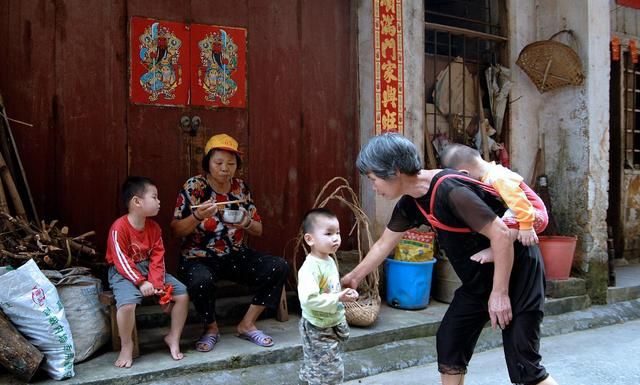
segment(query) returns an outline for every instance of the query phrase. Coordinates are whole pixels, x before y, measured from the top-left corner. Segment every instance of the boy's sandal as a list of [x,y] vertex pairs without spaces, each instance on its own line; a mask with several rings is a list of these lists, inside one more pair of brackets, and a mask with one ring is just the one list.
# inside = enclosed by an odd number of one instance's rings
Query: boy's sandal
[[215,334],[207,333],[202,335],[196,343],[196,350],[200,352],[208,352],[212,350],[218,341],[219,337],[219,333]]
[[238,337],[254,343],[257,345],[264,347],[270,347],[274,345],[273,337],[266,335],[263,331],[259,330],[254,330],[244,333],[236,335]]

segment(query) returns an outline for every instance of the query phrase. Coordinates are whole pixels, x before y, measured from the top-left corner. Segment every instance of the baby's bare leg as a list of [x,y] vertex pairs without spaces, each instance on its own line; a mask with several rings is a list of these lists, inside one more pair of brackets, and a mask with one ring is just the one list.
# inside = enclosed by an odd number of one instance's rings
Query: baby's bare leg
[[132,334],[135,321],[135,312],[136,304],[126,304],[117,309],[117,316],[116,314],[118,331],[120,335],[121,345],[121,349],[119,355],[114,364],[116,367],[129,368],[132,366],[133,358],[133,345]]
[[[487,263],[491,263],[494,261],[492,252],[490,248],[486,248],[474,254],[469,258],[472,260],[478,262],[482,264]],[[512,243],[517,239],[518,234],[518,230],[509,228],[509,238]]]
[[180,339],[187,316],[188,312],[189,298],[187,294],[174,296],[175,303],[171,310],[171,326],[169,334],[164,337],[164,342],[168,345],[171,355],[174,360],[181,360],[184,356],[180,349]]

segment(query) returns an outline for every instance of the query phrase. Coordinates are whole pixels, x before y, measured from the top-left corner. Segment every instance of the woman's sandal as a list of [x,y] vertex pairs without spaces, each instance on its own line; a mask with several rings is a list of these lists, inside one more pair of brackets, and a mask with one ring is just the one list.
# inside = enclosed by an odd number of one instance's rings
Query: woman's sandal
[[240,338],[254,343],[257,345],[264,347],[270,347],[274,345],[273,337],[266,335],[263,331],[259,330],[255,330],[244,333],[239,334],[236,336]]
[[196,343],[196,350],[200,352],[208,352],[212,350],[218,341],[220,335],[217,333],[215,334],[207,333],[202,335]]

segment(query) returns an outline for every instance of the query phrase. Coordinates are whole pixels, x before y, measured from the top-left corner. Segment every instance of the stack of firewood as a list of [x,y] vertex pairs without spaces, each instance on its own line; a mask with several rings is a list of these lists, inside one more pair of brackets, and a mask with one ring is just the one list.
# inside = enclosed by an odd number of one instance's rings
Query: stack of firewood
[[85,239],[95,233],[93,231],[77,236],[70,236],[67,226],[58,227],[56,219],[48,223],[39,220],[12,132],[10,122],[31,126],[31,124],[10,118],[7,114],[3,100],[0,94],[0,255],[0,266],[7,266],[18,267],[30,259],[34,259],[41,269],[59,269],[75,265],[90,267],[96,263],[97,256],[95,250]]
[[40,227],[20,217],[13,217],[0,211],[0,228],[3,235],[0,239],[0,266],[8,266],[19,267],[30,259],[35,261],[41,269],[60,269],[72,266],[85,266],[91,268],[102,264],[97,260],[102,260],[97,254],[92,244],[86,238],[96,233],[92,231],[76,236],[70,236],[67,226],[57,227],[57,220],[52,221],[48,224],[41,220]]

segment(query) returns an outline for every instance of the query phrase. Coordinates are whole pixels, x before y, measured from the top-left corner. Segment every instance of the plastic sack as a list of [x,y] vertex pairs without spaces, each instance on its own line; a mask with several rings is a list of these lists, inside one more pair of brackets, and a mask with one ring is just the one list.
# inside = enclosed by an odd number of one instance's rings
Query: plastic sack
[[396,248],[394,256],[395,260],[410,262],[421,262],[433,260],[434,255],[434,244],[435,234],[432,232],[425,232],[414,230],[410,230],[405,233]]
[[74,377],[74,350],[73,339],[63,306],[59,298],[55,287],[44,275],[32,259],[16,270],[7,272],[0,276],[0,307],[15,326],[27,339],[45,355],[45,360],[41,367],[54,379],[58,380]]
[[111,333],[108,307],[100,302],[99,296],[102,291],[102,284],[101,280],[91,275],[90,269],[82,267],[74,267],[61,270],[48,270],[42,271],[56,287],[60,299],[65,309],[65,313],[70,326],[75,348],[75,363],[84,361],[110,340]]

